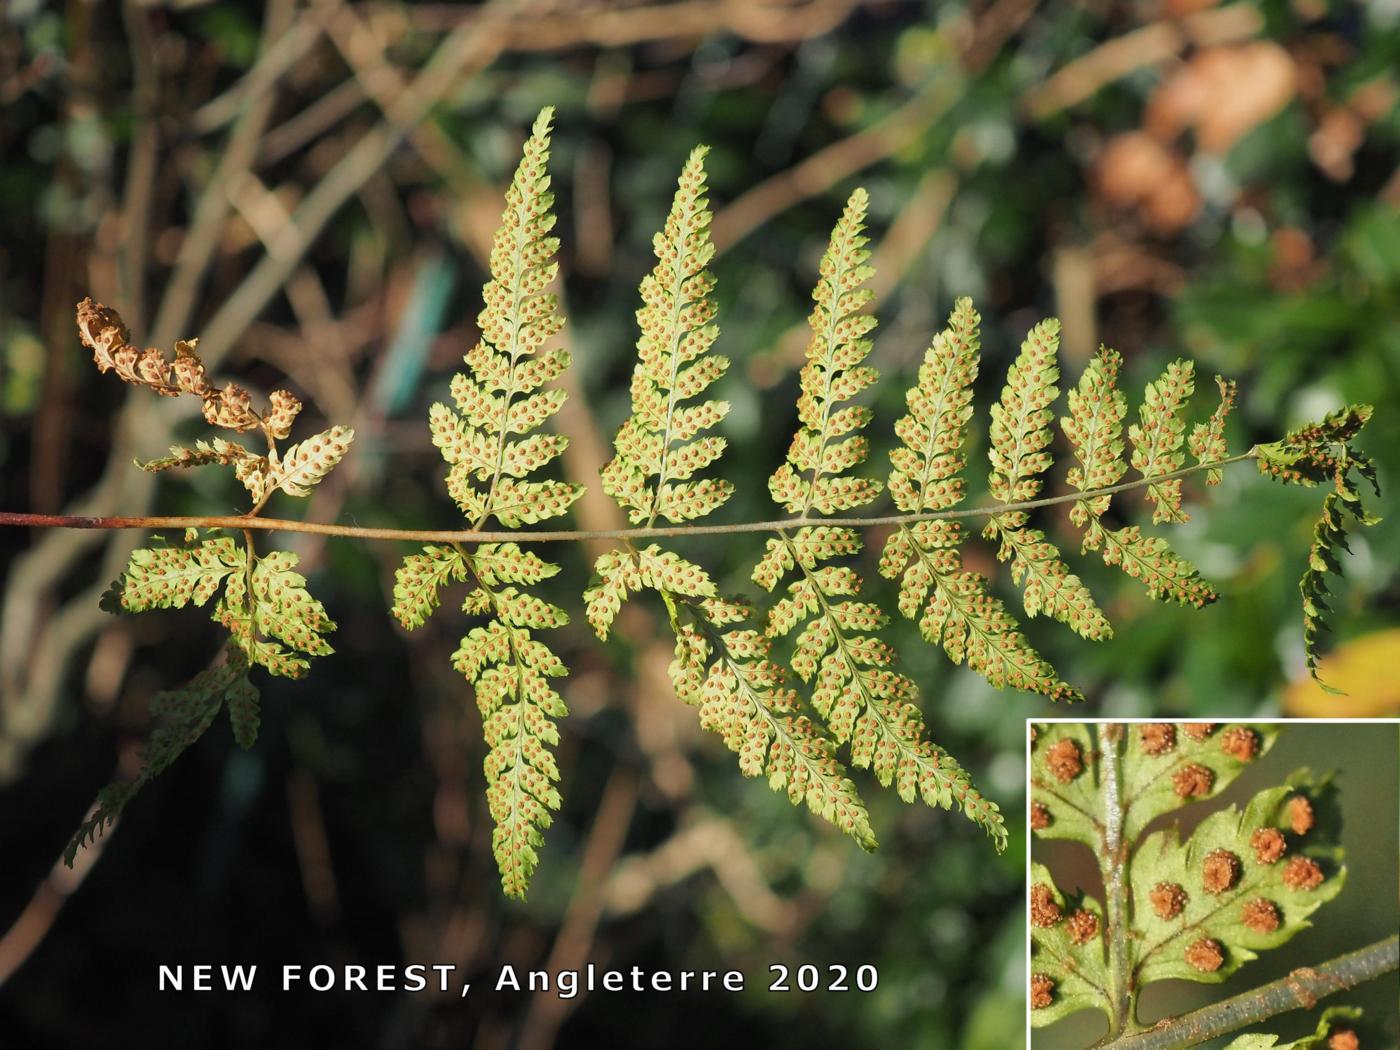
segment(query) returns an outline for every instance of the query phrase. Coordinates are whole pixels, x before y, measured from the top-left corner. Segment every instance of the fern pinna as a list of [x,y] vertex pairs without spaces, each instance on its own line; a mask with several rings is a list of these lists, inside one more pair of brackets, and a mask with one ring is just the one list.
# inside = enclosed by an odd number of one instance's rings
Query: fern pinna
[[[464,356],[471,374],[455,374],[450,388],[457,409],[434,403],[430,415],[433,440],[449,465],[447,489],[476,530],[493,517],[509,529],[559,516],[584,492],[581,486],[555,480],[526,480],[564,452],[565,437],[538,431],[563,404],[564,391],[550,386],[571,363],[567,349],[544,349],[563,324],[555,295],[545,290],[556,276],[558,240],[549,234],[555,224],[547,168],[551,110],[537,118],[506,196],[506,205],[490,256],[491,279],[483,289],[484,307],[478,317],[482,340]],[[406,559],[396,576],[393,613],[405,627],[418,627],[437,604],[441,585],[469,579],[472,585],[461,609],[486,621],[470,629],[452,658],[455,667],[473,686],[489,751],[485,762],[489,807],[495,826],[492,843],[506,894],[522,897],[538,863],[537,847],[560,802],[557,765],[550,749],[558,743],[557,722],[568,710],[549,680],[566,674],[565,665],[535,633],[569,623],[567,612],[525,589],[555,574],[559,567],[512,543],[492,543],[469,550],[461,545],[428,547]]]
[[[1354,443],[1370,409],[1353,405],[1274,442],[1231,456],[1224,435],[1235,387],[1221,379],[1213,414],[1188,429],[1195,369],[1179,360],[1148,386],[1131,424],[1118,353],[1103,348],[1069,391],[1059,430],[1075,454],[1065,495],[1046,495],[1060,391],[1057,321],[1034,325],[1007,374],[988,426],[989,501],[968,502],[969,437],[982,322],[967,298],[956,301],[945,328],[931,340],[894,432],[887,472],[869,468],[871,409],[860,400],[879,378],[868,362],[873,329],[865,191],[852,192],[819,266],[797,407],[798,427],[768,489],[786,517],[764,522],[711,523],[734,491],[718,473],[728,403],[712,395],[730,363],[719,353],[703,146],[686,161],[642,291],[630,414],[618,429],[601,488],[626,512],[630,527],[598,533],[537,528],[566,514],[584,486],[545,474],[567,443],[547,426],[565,399],[556,383],[571,361],[553,340],[564,321],[550,286],[559,272],[548,167],[551,111],[536,120],[508,190],[478,319],[481,335],[449,387],[454,405],[433,404],[428,423],[467,529],[430,533],[268,519],[260,513],[276,490],[303,497],[345,453],[353,434],[337,426],[279,453],[300,404],[277,390],[261,415],[241,387],[208,383],[193,342],[177,344],[174,360],[132,346],[115,313],[87,302],[79,309],[79,331],[101,367],[161,394],[197,395],[211,425],[265,434],[266,454],[216,436],[142,466],[155,471],[216,464],[230,468],[252,497],[249,512],[234,518],[64,519],[0,513],[0,522],[98,527],[199,527],[182,542],[135,552],[112,604],[126,611],[207,602],[223,587],[214,617],[232,633],[228,660],[156,705],[165,716],[147,749],[147,768],[135,782],[112,787],[79,839],[86,839],[228,705],[240,742],[250,743],[258,720],[248,669],[300,675],[333,626],[285,554],[256,555],[251,536],[261,529],[419,542],[396,573],[392,613],[406,629],[422,625],[452,583],[468,586],[462,609],[473,620],[453,657],[481,709],[494,849],[506,893],[524,895],[560,793],[554,749],[566,708],[556,683],[568,670],[545,639],[570,618],[541,588],[559,566],[532,552],[542,542],[613,539],[617,546],[598,558],[582,605],[601,638],[625,601],[648,591],[658,596],[676,641],[671,676],[677,693],[739,758],[739,765],[873,849],[876,835],[846,764],[868,770],[905,800],[961,810],[1003,847],[1004,819],[953,758],[929,739],[916,684],[898,668],[880,590],[857,573],[865,528],[887,529],[877,568],[898,587],[894,605],[927,640],[992,683],[1067,701],[1081,697],[1030,644],[1013,610],[964,559],[975,519],[1018,588],[1025,616],[1046,615],[1093,641],[1112,635],[1106,616],[1032,513],[1065,502],[1084,549],[1139,580],[1153,598],[1199,607],[1216,593],[1160,536],[1106,519],[1115,494],[1144,488],[1154,524],[1185,520],[1183,479],[1198,472],[1213,484],[1227,465],[1252,459],[1263,473],[1285,483],[1330,486],[1303,584],[1306,653],[1314,670],[1331,574],[1350,524],[1376,520],[1362,507],[1358,478],[1375,483],[1375,470]],[[673,539],[712,534],[767,534],[751,576],[773,599],[757,610],[743,597],[721,594],[708,569],[671,548]],[[893,511],[856,516],[888,493]]]

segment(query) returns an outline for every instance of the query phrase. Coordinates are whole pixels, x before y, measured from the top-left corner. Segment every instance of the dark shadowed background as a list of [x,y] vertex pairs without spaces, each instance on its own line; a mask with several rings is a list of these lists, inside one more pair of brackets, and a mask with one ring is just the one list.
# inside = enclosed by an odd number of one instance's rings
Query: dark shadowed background
[[[1101,340],[1122,351],[1134,392],[1178,354],[1199,360],[1203,416],[1217,370],[1240,380],[1241,404],[1228,432],[1235,451],[1349,400],[1374,400],[1378,412],[1363,441],[1389,481],[1400,464],[1400,14],[1393,3],[995,0],[971,3],[686,0],[472,5],[365,2],[47,4],[10,0],[0,15],[0,497],[5,510],[198,513],[236,511],[240,494],[219,478],[151,478],[130,464],[203,432],[189,404],[160,402],[97,374],[76,341],[72,305],[87,293],[117,308],[148,345],[198,335],[207,358],[260,394],[285,381],[311,404],[299,434],[326,420],[356,426],[354,452],[308,505],[281,496],[268,512],[363,524],[454,527],[425,416],[473,340],[487,245],[524,130],[542,104],[558,107],[553,166],[575,373],[566,471],[595,489],[578,520],[608,521],[595,476],[625,410],[637,285],[681,163],[696,141],[710,143],[722,352],[728,354],[730,520],[772,516],[764,482],[788,444],[809,291],[827,232],[854,184],[870,188],[880,328],[871,360],[890,377],[874,394],[873,463],[881,465],[913,366],[956,295],[972,294],[986,318],[974,464],[983,464],[985,410],[1028,326],[1051,312],[1063,318],[1066,373],[1075,376]],[[503,901],[490,855],[476,705],[448,662],[464,620],[449,608],[410,638],[385,613],[399,549],[296,537],[289,541],[341,630],[307,682],[262,682],[264,726],[255,750],[239,751],[223,722],[135,801],[115,832],[73,872],[53,865],[100,785],[133,764],[153,695],[201,670],[218,653],[219,629],[194,612],[111,619],[95,603],[140,536],[5,531],[0,545],[0,1047],[93,1049],[134,1045],[452,1047],[822,1045],[998,1049],[1021,1045],[1023,1010],[1023,720],[1050,705],[992,689],[898,626],[904,666],[920,683],[932,732],[1013,818],[1012,847],[999,857],[969,821],[867,792],[883,849],[869,858],[738,770],[671,692],[660,610],[639,604],[601,647],[577,615],[589,559],[569,549],[556,593],[576,615],[558,643],[572,669],[562,753],[564,802],[527,904]],[[1219,585],[1223,600],[1203,613],[1163,608],[1099,564],[1074,560],[1119,628],[1100,646],[1036,620],[1028,634],[1099,713],[1397,712],[1400,515],[1356,538],[1338,610],[1337,699],[1304,685],[1297,585],[1318,500],[1236,469],[1208,495],[1188,485],[1195,516],[1174,540]],[[741,968],[761,990],[769,963],[876,964],[881,982],[872,995],[554,997],[156,992],[158,963],[456,963],[477,982],[500,966],[570,968],[585,964]],[[743,591],[756,550],[737,543],[702,548],[726,586]],[[1051,535],[1072,549],[1069,524],[1049,519]]]

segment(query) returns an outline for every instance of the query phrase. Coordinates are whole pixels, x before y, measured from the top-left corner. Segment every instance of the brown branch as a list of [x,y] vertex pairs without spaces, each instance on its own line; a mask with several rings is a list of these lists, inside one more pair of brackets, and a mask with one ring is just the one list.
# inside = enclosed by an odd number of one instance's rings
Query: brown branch
[[1102,1044],[1106,1050],[1172,1050],[1194,1046],[1280,1014],[1299,1009],[1312,1009],[1319,1000],[1397,970],[1400,965],[1400,935],[1394,935],[1313,968],[1300,968],[1273,982],[1162,1023],[1150,1030]]
[[236,515],[210,516],[96,516],[39,514],[0,511],[0,526],[64,528],[90,530],[214,528],[290,532],[370,540],[449,543],[523,542],[587,542],[597,540],[636,540],[671,537],[727,535],[758,532],[769,533],[811,525],[856,528],[899,526],[921,521],[968,519],[1031,510],[1130,491],[1256,458],[1253,450],[1220,461],[1198,464],[1169,473],[1099,488],[1024,501],[953,510],[861,517],[801,517],[726,524],[658,526],[585,530],[496,531],[479,529],[457,530],[421,530],[367,527]]

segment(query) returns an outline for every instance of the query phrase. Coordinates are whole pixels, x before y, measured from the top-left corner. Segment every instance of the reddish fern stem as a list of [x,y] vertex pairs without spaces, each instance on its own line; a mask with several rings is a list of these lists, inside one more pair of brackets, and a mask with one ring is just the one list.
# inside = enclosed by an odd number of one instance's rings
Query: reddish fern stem
[[[477,530],[419,530],[354,526],[240,515],[210,516],[92,516],[0,511],[0,526],[111,530],[124,529],[220,528],[304,533],[369,540],[454,543],[514,542],[519,543],[562,542],[604,539],[635,540],[652,538],[775,532],[814,523],[815,519],[795,518],[727,524],[665,526],[600,530],[491,531]],[[1256,458],[1256,452],[1251,451],[1214,462],[1200,464],[1155,477],[1126,482],[1094,490],[977,508],[881,516],[820,518],[821,525],[855,528],[899,526],[921,521],[981,517],[1028,510],[1127,491]]]

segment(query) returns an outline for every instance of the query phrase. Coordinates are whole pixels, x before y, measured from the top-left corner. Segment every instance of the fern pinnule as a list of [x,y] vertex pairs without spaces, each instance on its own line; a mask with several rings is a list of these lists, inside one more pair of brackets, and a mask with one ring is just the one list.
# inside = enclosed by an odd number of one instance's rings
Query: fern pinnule
[[[865,806],[835,754],[835,743],[804,712],[795,692],[787,686],[787,672],[769,658],[769,641],[755,630],[731,627],[749,618],[748,606],[720,598],[706,570],[655,543],[640,548],[630,543],[621,550],[606,552],[595,561],[596,582],[584,593],[590,621],[601,638],[630,594],[650,589],[662,597],[677,644],[669,673],[680,699],[698,708],[702,727],[718,734],[737,755],[744,776],[767,776],[770,786],[837,826],[868,850],[876,845]],[[693,151],[683,168],[664,228],[653,240],[657,265],[642,282],[637,363],[631,384],[632,412],[616,433],[614,457],[601,474],[604,490],[637,522],[692,520],[710,514],[733,493],[730,482],[712,479],[690,480],[696,472],[719,459],[727,445],[721,436],[699,435],[722,421],[730,406],[721,400],[693,401],[725,373],[729,360],[710,351],[719,331],[714,324],[713,277],[705,268],[713,255],[702,146]]]
[[[810,701],[838,744],[849,744],[852,765],[873,769],[881,785],[893,785],[902,799],[950,808],[956,803],[1002,847],[1007,837],[999,810],[976,791],[963,769],[927,740],[913,680],[893,669],[895,650],[876,635],[888,620],[878,605],[859,599],[862,581],[850,567],[823,563],[858,553],[863,545],[855,529],[805,524],[771,539],[752,576],[762,586],[771,591],[791,572],[796,576],[768,614],[766,633],[775,638],[795,632],[792,670],[813,686]],[[823,256],[809,324],[812,334],[800,380],[799,425],[785,461],[769,480],[773,500],[799,515],[840,513],[873,501],[881,490],[880,481],[847,473],[864,462],[869,448],[863,435],[846,436],[868,424],[870,409],[843,403],[874,383],[879,373],[865,365],[877,319],[863,311],[873,296],[865,284],[873,274],[863,232],[869,196],[859,188],[850,197]],[[899,480],[900,499],[914,499],[915,482],[907,475]],[[910,458],[905,467],[923,467]]]
[[[998,688],[1008,685],[1060,699],[1079,699],[1079,694],[1059,679],[1052,667],[1034,651],[1001,601],[989,594],[987,578],[963,568],[961,549],[965,534],[957,521],[923,521],[899,525],[886,541],[880,561],[881,574],[899,581],[898,608],[906,618],[919,620],[920,632],[927,641],[941,646],[955,663],[964,662]],[[909,412],[894,424],[900,445],[891,451],[890,492],[899,510],[909,513],[948,510],[964,499],[967,427],[972,415],[972,385],[978,372],[981,320],[968,297],[956,301],[947,325],[927,348],[916,385],[906,393]]]
[[[1004,504],[1033,500],[1043,488],[1043,476],[1052,463],[1050,425],[1055,415],[1051,407],[1058,395],[1059,368],[1057,362],[1060,324],[1052,317],[1032,328],[1008,374],[999,402],[992,406],[989,455],[993,467],[988,480],[990,495]],[[1098,641],[1112,636],[1112,628],[1078,575],[1072,574],[1042,531],[1029,527],[1029,517],[1024,511],[1004,511],[992,515],[983,531],[985,538],[999,540],[998,560],[1011,562],[1012,580],[1022,585],[1024,610],[1032,617],[1042,612],[1065,624],[1085,638]]]

